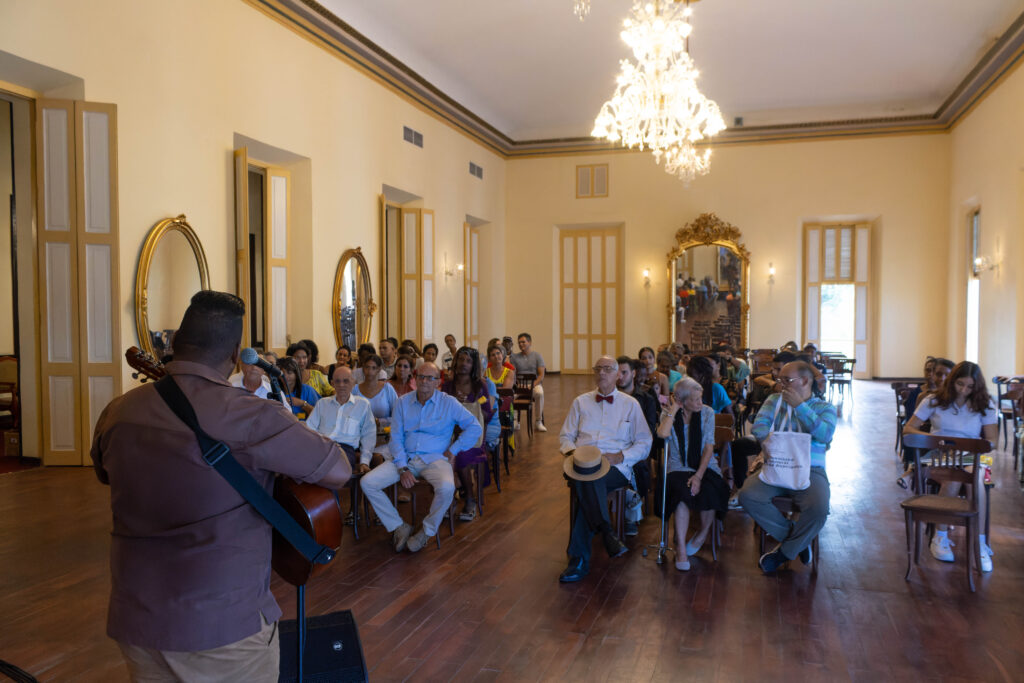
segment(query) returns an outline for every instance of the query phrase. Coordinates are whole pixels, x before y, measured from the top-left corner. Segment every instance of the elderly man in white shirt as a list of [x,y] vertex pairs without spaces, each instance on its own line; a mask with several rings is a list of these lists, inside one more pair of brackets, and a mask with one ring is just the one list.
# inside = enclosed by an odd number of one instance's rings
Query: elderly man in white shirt
[[376,424],[369,401],[364,397],[352,394],[352,390],[355,385],[351,369],[340,365],[335,370],[331,379],[331,384],[335,391],[335,395],[321,398],[316,404],[305,422],[306,426],[338,443],[348,456],[353,472],[365,473],[369,471],[374,447],[376,443]]
[[[265,371],[257,365],[241,362],[241,371],[230,376],[228,381],[234,386],[243,388],[260,398],[272,399],[270,381]],[[291,409],[282,392],[281,401],[290,412]],[[260,353],[259,357],[267,360],[266,355]]]
[[652,436],[640,405],[633,397],[615,389],[619,363],[611,356],[602,356],[595,362],[594,369],[597,389],[578,396],[572,403],[560,433],[560,451],[569,457],[581,446],[595,446],[611,466],[604,475],[596,479],[581,478],[567,472],[580,503],[568,547],[569,565],[560,576],[560,582],[577,582],[588,574],[592,537],[600,532],[609,557],[618,557],[629,550],[612,532],[607,507],[607,493],[628,485],[632,479],[632,466],[648,456],[652,442]]

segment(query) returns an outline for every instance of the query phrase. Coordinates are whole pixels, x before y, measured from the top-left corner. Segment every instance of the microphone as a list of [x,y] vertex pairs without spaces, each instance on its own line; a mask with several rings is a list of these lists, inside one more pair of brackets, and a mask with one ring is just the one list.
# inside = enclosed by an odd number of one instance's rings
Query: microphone
[[279,378],[283,377],[282,371],[275,365],[259,357],[258,353],[251,347],[244,348],[239,356],[242,363],[256,366],[262,369],[269,374]]

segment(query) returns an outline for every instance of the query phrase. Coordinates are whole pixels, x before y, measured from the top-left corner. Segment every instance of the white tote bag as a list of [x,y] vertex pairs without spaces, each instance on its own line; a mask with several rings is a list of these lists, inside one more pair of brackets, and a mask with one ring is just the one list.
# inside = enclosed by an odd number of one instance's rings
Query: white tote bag
[[792,407],[786,404],[786,413],[777,431],[775,427],[781,406],[786,402],[780,398],[776,405],[771,428],[768,437],[762,442],[762,450],[764,457],[764,465],[759,474],[760,478],[765,484],[793,490],[804,490],[810,486],[811,434],[791,430],[793,423]]

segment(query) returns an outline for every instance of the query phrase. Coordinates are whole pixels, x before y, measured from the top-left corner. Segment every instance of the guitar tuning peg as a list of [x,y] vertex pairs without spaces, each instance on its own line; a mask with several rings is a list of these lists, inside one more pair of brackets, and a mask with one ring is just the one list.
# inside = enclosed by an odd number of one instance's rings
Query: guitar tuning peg
[[134,372],[132,373],[131,374],[132,378],[138,380],[139,378],[139,374],[138,372]]

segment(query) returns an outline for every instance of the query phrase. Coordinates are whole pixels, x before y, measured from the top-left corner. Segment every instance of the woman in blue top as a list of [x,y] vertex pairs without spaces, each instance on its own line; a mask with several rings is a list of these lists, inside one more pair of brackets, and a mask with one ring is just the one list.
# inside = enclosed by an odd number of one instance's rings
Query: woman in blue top
[[301,383],[301,376],[299,367],[293,359],[289,357],[278,359],[277,365],[283,372],[285,394],[294,414],[303,421],[307,418],[320,396],[311,386]]
[[[374,353],[370,353],[364,357],[362,367],[364,380],[353,387],[353,394],[367,399],[370,403],[371,409],[378,426],[378,433],[385,427],[389,426],[394,407],[398,400],[398,396],[392,384],[386,380],[382,382],[379,378],[380,370],[383,366],[383,361],[380,356]],[[382,444],[375,448],[374,453],[381,455],[389,455],[387,444]]]
[[714,413],[723,413],[732,414],[732,403],[725,389],[718,381],[720,377],[717,363],[704,356],[694,356],[687,367],[687,374],[698,382],[703,390],[703,402],[711,407]]

